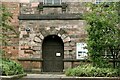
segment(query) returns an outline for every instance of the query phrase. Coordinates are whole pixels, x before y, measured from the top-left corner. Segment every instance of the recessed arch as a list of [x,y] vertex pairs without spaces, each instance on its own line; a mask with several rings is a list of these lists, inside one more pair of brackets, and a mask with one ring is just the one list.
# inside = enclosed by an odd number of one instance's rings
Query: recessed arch
[[43,72],[62,72],[64,67],[63,59],[64,57],[64,44],[62,40],[59,36],[55,35],[49,35],[45,37],[42,44],[42,51],[43,65]]

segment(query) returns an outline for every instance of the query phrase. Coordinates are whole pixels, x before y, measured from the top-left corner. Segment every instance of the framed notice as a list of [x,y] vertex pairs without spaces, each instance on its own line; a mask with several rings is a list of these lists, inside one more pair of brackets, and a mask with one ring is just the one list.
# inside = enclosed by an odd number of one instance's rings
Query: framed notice
[[87,54],[88,50],[86,49],[87,45],[86,43],[77,43],[76,46],[76,58],[79,59],[86,59],[88,55]]

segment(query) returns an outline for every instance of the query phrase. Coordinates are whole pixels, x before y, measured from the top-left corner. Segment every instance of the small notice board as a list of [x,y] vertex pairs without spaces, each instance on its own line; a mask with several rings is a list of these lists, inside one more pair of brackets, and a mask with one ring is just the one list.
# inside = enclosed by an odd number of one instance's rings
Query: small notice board
[[88,52],[87,48],[86,50],[87,44],[83,42],[84,43],[77,43],[76,46],[76,58],[79,59],[86,59],[88,55],[87,52]]

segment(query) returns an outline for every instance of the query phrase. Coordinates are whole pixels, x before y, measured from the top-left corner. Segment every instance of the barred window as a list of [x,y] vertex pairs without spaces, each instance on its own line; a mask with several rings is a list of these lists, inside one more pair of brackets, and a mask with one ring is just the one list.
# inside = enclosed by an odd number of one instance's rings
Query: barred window
[[44,4],[61,4],[61,0],[44,0]]
[[44,4],[52,4],[52,0],[44,0]]
[[102,1],[103,0],[95,0],[95,4],[100,4]]

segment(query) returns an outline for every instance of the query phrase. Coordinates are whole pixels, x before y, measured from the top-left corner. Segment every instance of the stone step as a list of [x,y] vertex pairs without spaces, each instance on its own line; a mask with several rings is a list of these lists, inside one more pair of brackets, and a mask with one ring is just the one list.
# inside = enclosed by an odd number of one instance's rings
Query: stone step
[[27,76],[20,78],[6,78],[0,79],[1,80],[120,80],[120,77],[69,77],[64,75],[66,74],[27,74]]

